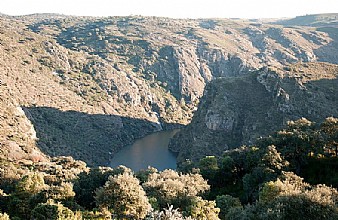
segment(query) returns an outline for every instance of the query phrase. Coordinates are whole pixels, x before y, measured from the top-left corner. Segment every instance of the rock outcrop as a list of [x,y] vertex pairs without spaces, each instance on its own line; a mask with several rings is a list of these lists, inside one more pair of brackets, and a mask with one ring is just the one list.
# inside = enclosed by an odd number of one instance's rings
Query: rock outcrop
[[282,69],[276,68],[263,68],[257,71],[251,72],[239,77],[232,77],[215,79],[207,86],[203,97],[191,123],[174,137],[170,144],[170,149],[178,154],[178,162],[180,163],[188,159],[195,161],[207,155],[221,156],[224,151],[247,144],[254,144],[259,137],[268,135],[286,125],[286,121],[299,119],[303,117],[316,122],[321,121],[330,116],[338,117],[338,90],[337,86],[338,74],[338,65],[323,63],[307,63],[291,65]]
[[[37,145],[44,153],[54,156],[68,154],[91,165],[105,164],[113,154],[134,140],[152,132],[189,124],[208,83],[219,78],[234,77],[244,78],[246,74],[266,66],[274,66],[280,69],[291,63],[315,61],[337,63],[338,46],[335,26],[297,27],[289,27],[258,21],[227,19],[175,19],[137,16],[97,18],[93,17],[78,17],[50,14],[12,17],[8,16],[0,16],[0,55],[2,59],[0,66],[1,81],[6,84],[17,104],[21,108],[34,126],[37,133]],[[238,120],[242,113],[233,107],[220,112],[210,108],[203,116],[206,127],[213,131],[226,131],[231,133],[245,122]],[[295,107],[289,102],[291,96],[283,86],[274,92],[279,95],[276,99],[284,99],[278,106],[286,113]],[[271,87],[263,81],[268,80],[262,76],[259,85]],[[223,99],[231,100],[231,96],[224,96]],[[247,90],[239,87],[238,92]],[[75,132],[84,132],[78,136]],[[228,102],[229,107],[234,103]]]

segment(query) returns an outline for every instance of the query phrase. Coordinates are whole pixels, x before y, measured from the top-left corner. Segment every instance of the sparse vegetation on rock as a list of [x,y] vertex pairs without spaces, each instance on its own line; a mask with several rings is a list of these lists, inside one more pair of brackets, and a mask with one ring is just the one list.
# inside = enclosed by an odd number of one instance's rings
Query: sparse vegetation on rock
[[[11,17],[0,14],[0,141],[0,219],[201,219],[338,219],[337,197],[338,111],[337,75],[338,70],[337,18],[335,14],[304,16],[277,23],[259,20],[213,19],[175,19],[137,16],[97,18],[68,16],[49,14]],[[159,171],[153,168],[134,173],[129,168],[122,166],[115,168],[104,167],[115,153],[135,140],[152,132],[185,126],[171,142],[170,149],[178,154],[178,171],[170,170]]]

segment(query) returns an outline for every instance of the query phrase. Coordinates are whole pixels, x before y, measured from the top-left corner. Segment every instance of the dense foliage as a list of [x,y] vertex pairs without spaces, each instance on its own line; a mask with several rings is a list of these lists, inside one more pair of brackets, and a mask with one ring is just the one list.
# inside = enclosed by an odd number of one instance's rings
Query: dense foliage
[[97,203],[100,207],[107,208],[115,214],[118,219],[144,219],[149,211],[151,210],[151,206],[145,194],[145,192],[139,183],[139,180],[130,173],[125,172],[125,173],[118,175],[114,176],[110,176],[108,180],[103,187],[96,190],[96,194],[95,198]]
[[304,118],[288,122],[286,128],[270,136],[259,139],[255,146],[246,146],[226,151],[222,157],[205,157],[196,164],[187,161],[180,169],[185,172],[190,172],[198,168],[203,177],[211,184],[211,192],[205,197],[212,200],[216,199],[217,205],[221,210],[219,217],[223,219],[313,219],[321,218],[326,219],[336,219],[338,213],[337,198],[337,169],[338,161],[336,152],[337,130],[338,120],[330,117],[320,124],[316,124]]
[[13,187],[5,187],[8,179],[1,178],[0,205],[0,219],[148,219],[195,219],[199,220],[236,219],[338,219],[338,179],[336,171],[337,163],[338,119],[330,117],[320,124],[313,123],[304,118],[289,122],[285,129],[258,140],[255,146],[245,146],[226,151],[222,157],[207,156],[196,163],[187,160],[177,171],[171,170],[158,171],[152,167],[135,173],[127,167],[121,166],[114,168],[102,167],[89,169],[83,162],[76,161],[69,157],[54,158],[49,162],[39,162],[30,165],[28,171],[22,174],[20,178],[11,180]]

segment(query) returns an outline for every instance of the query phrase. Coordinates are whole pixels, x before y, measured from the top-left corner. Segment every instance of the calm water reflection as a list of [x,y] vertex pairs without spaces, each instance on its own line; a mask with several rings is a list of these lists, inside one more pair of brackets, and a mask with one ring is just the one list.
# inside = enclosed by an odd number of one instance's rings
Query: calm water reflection
[[170,138],[174,136],[180,129],[174,129],[176,130],[165,131],[154,133],[147,136],[134,142],[131,146],[126,147],[116,154],[112,160],[111,165],[113,167],[120,165],[124,165],[130,168],[135,171],[137,171],[141,169],[145,169],[149,166],[155,167],[159,170],[170,169],[176,169],[176,159],[175,155],[168,150],[168,146]]

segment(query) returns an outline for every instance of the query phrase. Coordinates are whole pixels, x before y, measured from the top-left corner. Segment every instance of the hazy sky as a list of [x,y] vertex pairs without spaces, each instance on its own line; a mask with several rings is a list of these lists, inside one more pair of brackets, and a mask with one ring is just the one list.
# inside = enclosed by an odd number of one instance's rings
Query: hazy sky
[[0,12],[11,15],[20,15],[36,13],[57,13],[69,15],[109,16],[122,15],[137,15],[158,16],[188,18],[215,17],[236,18],[234,17],[247,18],[266,18],[293,17],[299,15],[322,13],[338,13],[338,0],[244,0],[152,0],[0,0]]

